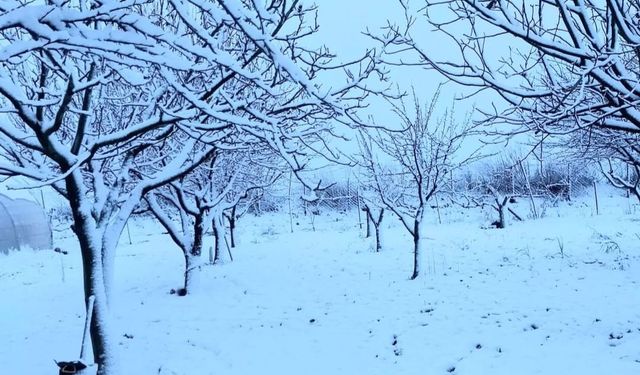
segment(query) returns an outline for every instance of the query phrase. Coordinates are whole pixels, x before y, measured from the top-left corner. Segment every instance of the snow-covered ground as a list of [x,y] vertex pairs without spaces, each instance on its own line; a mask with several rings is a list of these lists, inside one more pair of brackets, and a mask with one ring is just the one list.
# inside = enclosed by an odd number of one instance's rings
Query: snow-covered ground
[[[127,374],[450,374],[640,374],[640,221],[632,206],[613,194],[610,201],[603,199],[601,215],[595,216],[587,201],[555,210],[549,209],[545,218],[515,224],[504,230],[482,229],[487,220],[453,220],[454,214],[444,215],[443,225],[431,224],[422,278],[408,281],[411,270],[411,242],[392,216],[386,217],[384,252],[372,253],[372,245],[358,229],[356,212],[316,217],[316,232],[311,231],[308,218],[298,217],[291,234],[288,217],[281,213],[239,220],[238,243],[233,262],[206,268],[200,273],[196,289],[186,298],[168,293],[181,285],[182,256],[169,238],[150,222],[138,221],[131,225],[132,245],[124,235],[117,257],[115,299],[112,307],[119,336],[119,349]],[[77,358],[84,320],[79,252],[68,233],[62,233],[56,244],[69,252],[68,256],[50,251],[23,251],[0,257],[0,369],[14,369],[21,374],[43,374],[56,372],[53,361]]]

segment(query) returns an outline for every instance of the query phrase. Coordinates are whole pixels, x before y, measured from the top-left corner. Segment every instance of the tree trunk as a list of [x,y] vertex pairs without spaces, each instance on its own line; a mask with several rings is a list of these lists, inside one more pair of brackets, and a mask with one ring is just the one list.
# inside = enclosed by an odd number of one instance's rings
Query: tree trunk
[[200,263],[199,256],[195,256],[191,251],[185,251],[184,254],[185,265],[184,274],[184,284],[182,289],[178,291],[178,296],[184,296],[191,293],[193,289],[194,284],[194,280],[196,279],[194,272],[198,267]]
[[[375,231],[376,252],[380,252],[382,248],[381,243],[381,233],[380,228],[381,224],[384,214],[384,209],[380,207],[378,217],[376,219],[373,214],[368,207],[366,211],[367,215],[367,224],[372,223]],[[370,225],[367,225],[368,230]]]
[[230,240],[230,244],[231,248],[235,248],[235,237],[236,217],[236,206],[233,206],[230,214],[228,217],[229,224]]
[[497,225],[497,229],[502,229],[506,228],[507,223],[506,222],[506,214],[505,216],[506,205],[498,205],[498,209],[499,219]]
[[376,252],[380,252],[382,249],[380,235],[381,237],[380,226],[378,225],[375,226]]
[[223,216],[222,213],[217,213],[213,215],[212,222],[212,228],[215,242],[214,245],[214,264],[232,260],[230,250],[226,242],[226,234]]
[[190,253],[187,251],[183,251],[185,264],[184,274],[184,278],[183,291],[182,295],[185,295],[189,293],[189,291],[191,284],[191,273],[193,265]]
[[414,242],[413,261],[413,269],[412,276],[409,278],[412,280],[416,279],[419,275],[419,255],[421,243],[420,245],[421,238],[420,240],[420,235],[417,231],[413,237]]
[[370,217],[370,213],[369,208],[365,206],[365,208],[364,210],[366,214],[366,233],[365,238],[369,238],[371,236],[370,221],[371,221]]
[[93,310],[93,314],[90,326],[90,334],[94,361],[98,366],[97,375],[115,375],[120,373],[118,369],[116,355],[111,337],[110,320],[107,297],[108,293],[105,281],[104,256],[103,242],[96,225],[87,207],[82,201],[85,198],[72,174],[67,180],[67,187],[69,194],[69,201],[74,220],[74,231],[79,242],[82,257],[85,304],[88,309],[89,297],[94,296],[95,300]]
[[219,263],[221,256],[220,252],[221,248],[221,242],[220,229],[217,222],[217,218],[214,216],[212,220],[212,230],[214,238],[214,259],[213,264]]
[[412,275],[410,279],[415,280],[419,276],[420,272],[420,260],[423,255],[423,249],[422,248],[424,239],[423,233],[422,222],[423,220],[422,213],[419,213],[414,221],[413,236],[414,243],[413,256],[413,271]]
[[205,213],[201,213],[195,217],[194,228],[194,235],[192,248],[190,250],[190,254],[193,256],[200,256],[202,252],[203,243],[203,239],[205,231],[204,223],[205,221],[204,219]]
[[197,266],[197,260],[201,255],[204,242],[204,237],[205,229],[204,225],[205,221],[205,213],[201,213],[195,217],[193,237],[193,242],[190,249],[183,249],[184,257],[185,261],[184,282],[182,293],[178,293],[182,296],[187,295],[191,289],[193,282],[192,272]]

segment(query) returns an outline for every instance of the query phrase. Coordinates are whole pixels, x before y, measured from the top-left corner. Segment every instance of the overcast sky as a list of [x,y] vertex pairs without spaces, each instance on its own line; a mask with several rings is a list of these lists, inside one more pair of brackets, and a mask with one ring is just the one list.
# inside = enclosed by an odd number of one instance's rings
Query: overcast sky
[[[403,12],[397,1],[393,0],[370,1],[366,0],[316,0],[319,10],[319,18],[320,30],[317,37],[343,60],[362,56],[368,48],[376,47],[375,43],[362,32],[368,28],[372,33],[382,33],[381,28],[389,22],[402,24],[404,20]],[[392,81],[398,84],[400,88],[407,91],[414,87],[420,96],[426,101],[431,98],[440,83],[446,82],[444,77],[433,71],[414,67],[412,68],[394,68],[391,75]],[[433,32],[431,27],[424,22],[425,17],[418,17],[412,34],[423,47],[441,59],[453,58],[456,49],[451,41],[447,40],[439,33]],[[448,83],[443,87],[439,107],[443,110],[450,107],[455,97],[471,93],[469,89],[453,83]],[[456,107],[461,116],[465,111],[469,111],[475,105],[488,104],[496,94],[485,93],[467,100],[456,103]],[[376,116],[382,120],[385,114],[377,111]],[[423,1],[413,0],[414,6],[421,5]],[[446,13],[441,12],[440,17],[447,17]]]

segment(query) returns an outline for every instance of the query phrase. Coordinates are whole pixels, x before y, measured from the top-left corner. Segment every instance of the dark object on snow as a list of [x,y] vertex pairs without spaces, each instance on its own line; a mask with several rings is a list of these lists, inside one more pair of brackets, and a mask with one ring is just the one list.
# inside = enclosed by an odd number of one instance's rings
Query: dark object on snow
[[54,250],[54,252],[60,253],[64,255],[67,255],[68,253],[68,251],[60,249],[61,248],[57,247]]
[[183,288],[178,288],[180,289],[171,289],[169,293],[170,294],[172,295],[185,296],[188,294],[187,289]]
[[60,368],[59,375],[72,374],[76,374],[81,373],[79,372],[87,367],[84,363],[83,363],[79,361],[74,361],[70,362],[56,362],[56,363],[59,367]]

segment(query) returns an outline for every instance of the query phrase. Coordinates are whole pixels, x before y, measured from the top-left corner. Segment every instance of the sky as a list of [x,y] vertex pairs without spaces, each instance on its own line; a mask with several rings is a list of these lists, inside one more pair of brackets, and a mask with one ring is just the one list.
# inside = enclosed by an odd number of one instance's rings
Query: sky
[[[320,30],[317,37],[342,59],[346,60],[360,56],[368,49],[376,46],[375,42],[362,33],[367,29],[374,34],[383,32],[382,28],[389,23],[402,25],[404,21],[404,14],[397,0],[382,0],[374,2],[365,0],[321,0],[316,2],[318,7]],[[418,67],[407,67],[405,68],[393,68],[391,72],[392,78],[404,91],[414,87],[421,97],[430,98],[441,83],[445,82],[444,77],[436,72]],[[454,58],[451,42],[444,38],[440,33],[434,32],[432,27],[426,24],[424,17],[418,17],[415,24],[413,34],[418,42],[440,59]],[[453,83],[448,83],[442,89],[442,102],[446,107],[454,97],[470,93],[469,89]],[[462,103],[460,107],[470,108],[477,104],[479,99],[473,98]],[[415,6],[423,3],[415,0],[411,3]],[[440,17],[447,17],[443,12]]]
[[[372,33],[383,33],[382,28],[389,23],[403,25],[406,18],[398,0],[314,0],[318,7],[319,40],[342,59],[347,60],[361,55],[376,44],[362,32],[368,29]],[[392,67],[390,77],[404,93],[414,90],[423,104],[427,104],[440,85],[440,94],[437,107],[436,118],[455,104],[455,117],[461,121],[471,113],[473,119],[478,120],[483,118],[478,109],[483,109],[491,113],[494,105],[499,110],[506,108],[506,104],[496,92],[487,90],[474,94],[476,90],[447,80],[437,72],[420,67]],[[416,17],[411,34],[420,47],[430,53],[433,58],[440,61],[459,61],[458,46],[426,22],[426,18],[423,11]],[[511,49],[529,48],[513,37],[497,39],[484,47],[491,53],[487,56],[496,64],[498,59],[509,54]],[[499,154],[507,145],[509,153],[523,154],[529,152],[531,140],[529,136],[520,136],[511,140],[508,145],[504,142],[494,145],[485,146],[487,154]],[[368,113],[374,115],[376,122],[388,127],[397,126],[398,120],[389,107],[385,107],[377,102],[368,109]],[[439,22],[452,19],[451,12],[444,6],[429,9],[430,17]],[[480,145],[476,139],[466,142],[462,154],[472,152]],[[466,25],[449,26],[448,31],[458,34],[466,33]],[[423,0],[409,0],[410,7],[417,10],[427,2]],[[495,29],[484,26],[486,34],[494,34]]]
[[[338,61],[346,61],[363,55],[367,49],[377,46],[374,40],[362,33],[367,29],[372,33],[383,33],[382,28],[389,23],[403,25],[405,20],[403,11],[397,0],[381,0],[377,1],[357,0],[316,0],[320,30],[314,42],[322,43],[338,56]],[[470,95],[473,91],[456,83],[448,82],[440,73],[420,67],[390,67],[390,79],[401,91],[409,93],[414,89],[422,105],[427,105],[440,85],[444,84],[441,88],[435,118],[439,118],[446,110],[450,110],[455,105],[455,118],[461,121],[471,113],[476,120],[481,117],[473,108],[489,107],[494,99],[498,99],[496,94],[486,91],[467,99],[455,100],[463,96]],[[425,17],[417,17],[412,34],[421,46],[440,59],[448,59],[455,58],[452,42],[448,40],[426,23]],[[391,128],[397,128],[401,126],[397,116],[384,101],[373,99],[369,108],[363,111],[363,116],[372,115],[376,124]],[[467,140],[461,152],[461,158],[476,150],[480,144],[477,139]],[[343,146],[342,150],[346,152],[352,151],[357,152],[357,143],[353,142]],[[496,153],[504,147],[500,145],[486,147],[486,153]],[[443,19],[448,16],[444,8],[435,16]],[[414,7],[425,3],[420,0],[411,1]],[[411,104],[411,98],[407,96],[407,104]]]

